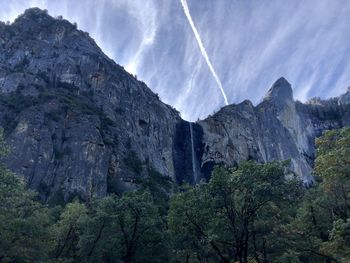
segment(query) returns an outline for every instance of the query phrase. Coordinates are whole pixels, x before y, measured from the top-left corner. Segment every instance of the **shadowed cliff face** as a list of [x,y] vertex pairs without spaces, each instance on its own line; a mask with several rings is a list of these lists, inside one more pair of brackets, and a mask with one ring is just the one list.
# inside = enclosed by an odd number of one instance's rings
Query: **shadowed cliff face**
[[191,140],[190,122],[182,121],[177,124],[176,135],[174,142],[173,157],[175,166],[176,181],[178,184],[187,183],[195,184],[196,178],[197,176],[197,183],[202,179],[205,173],[202,173],[202,169],[200,161],[201,157],[203,154],[203,131],[200,125],[192,122],[192,134],[193,146]]
[[311,175],[315,153],[314,139],[321,134],[324,130],[338,128],[343,126],[350,125],[350,110],[348,100],[349,92],[340,97],[324,101],[317,99],[304,104],[293,100],[292,86],[284,78],[280,78],[272,86],[261,103],[255,107],[247,100],[237,105],[231,105],[223,108],[217,113],[198,123],[203,127],[204,135],[205,150],[201,161],[203,167],[208,163],[224,163],[231,166],[242,160],[252,159],[257,161],[264,162],[275,160],[290,160],[292,170],[307,184],[313,183],[313,179]]
[[324,130],[349,125],[349,92],[338,98],[322,101],[316,99],[307,104],[294,101],[290,84],[281,77],[268,92],[263,102],[255,107],[248,101],[225,107],[211,117],[190,126],[188,122],[182,120],[176,110],[160,101],[148,87],[107,57],[103,53],[89,36],[65,20],[52,18],[44,11],[36,8],[28,10],[11,25],[0,24],[0,124],[4,129],[11,153],[4,161],[11,170],[24,177],[29,186],[39,191],[43,200],[66,201],[77,195],[84,200],[95,196],[104,196],[108,192],[120,192],[135,188],[138,177],[147,176],[154,170],[179,182],[194,182],[193,171],[196,171],[197,181],[203,178],[208,179],[214,164],[234,165],[243,160],[251,159],[261,162],[291,159],[293,169],[307,184],[313,180],[310,174],[314,157],[314,138]]

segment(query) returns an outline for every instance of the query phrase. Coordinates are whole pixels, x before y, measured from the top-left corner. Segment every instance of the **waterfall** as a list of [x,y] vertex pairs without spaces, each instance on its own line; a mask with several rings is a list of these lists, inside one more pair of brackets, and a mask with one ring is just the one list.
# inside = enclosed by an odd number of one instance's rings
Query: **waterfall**
[[198,182],[197,174],[196,169],[196,158],[194,146],[193,131],[192,124],[193,123],[189,122],[190,131],[191,147],[192,163],[192,170],[193,174],[194,184],[197,184]]

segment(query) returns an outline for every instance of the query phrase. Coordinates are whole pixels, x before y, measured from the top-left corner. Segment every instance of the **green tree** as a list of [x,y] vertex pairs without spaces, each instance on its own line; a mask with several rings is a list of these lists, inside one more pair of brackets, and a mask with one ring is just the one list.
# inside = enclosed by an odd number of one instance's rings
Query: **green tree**
[[[48,258],[48,252],[51,248],[50,237],[48,228],[51,221],[48,211],[44,206],[37,201],[35,192],[26,190],[23,180],[8,170],[0,163],[0,262],[31,262],[43,260]],[[0,156],[4,156],[8,151],[3,138],[3,134],[0,130]]]
[[350,218],[345,221],[340,219],[334,222],[333,227],[330,233],[330,237],[329,240],[322,245],[321,250],[322,251],[328,254],[330,254],[340,262],[350,262]]
[[319,186],[324,194],[324,204],[332,215],[333,219],[342,218],[340,219],[347,220],[350,215],[350,142],[350,127],[349,127],[338,130],[326,131],[320,138],[316,140],[317,152],[317,157],[315,163],[315,174],[321,177],[322,181]]
[[329,232],[332,225],[332,218],[331,216],[323,206],[324,197],[322,192],[319,187],[314,187],[316,188],[309,189],[302,203],[299,207],[297,215],[293,221],[289,224],[284,225],[280,227],[280,231],[281,235],[287,237],[282,240],[284,247],[288,248],[290,253],[297,256],[301,262],[312,262],[316,263],[321,262],[333,262],[335,259],[330,254],[320,250],[322,243],[327,241],[329,237]]
[[103,261],[104,262],[167,262],[169,259],[169,248],[167,244],[167,234],[166,227],[162,219],[150,193],[146,191],[137,191],[133,192],[125,193],[120,197],[112,196],[94,200],[89,211],[89,217],[82,225],[79,244],[84,261],[89,262]]
[[79,236],[80,224],[86,219],[87,215],[87,209],[84,204],[77,201],[67,204],[62,213],[58,222],[52,226],[52,232],[54,237],[55,247],[52,253],[52,257],[59,260],[67,260],[71,259],[78,260],[79,256],[78,249]]
[[337,130],[327,131],[320,137],[316,141],[317,150],[315,164],[315,175],[318,180],[317,184],[308,191],[295,219],[289,226],[285,226],[284,230],[288,237],[286,245],[297,254],[299,259],[303,262],[348,262],[349,258],[349,245],[348,241],[349,235],[348,228],[348,224],[350,209],[350,127]]
[[171,201],[171,206],[169,216],[169,226],[175,241],[178,252],[187,261],[215,261],[228,262],[232,260],[245,263],[254,260],[258,262],[266,262],[276,253],[273,248],[275,244],[272,237],[274,225],[289,219],[288,214],[295,212],[288,208],[298,201],[301,193],[300,182],[294,179],[286,180],[285,175],[286,164],[276,162],[265,164],[258,164],[251,162],[243,162],[236,170],[220,168],[215,169],[208,184],[204,184],[174,196]]
[[168,223],[175,251],[176,262],[212,261],[216,259],[216,255],[213,253],[213,249],[217,246],[216,240],[211,240],[211,234],[216,234],[211,229],[214,219],[215,221],[214,214],[210,201],[212,197],[211,197],[208,185],[207,183],[197,187],[191,188],[188,186],[181,192],[175,195],[171,198],[168,219]]
[[120,237],[117,228],[116,223],[118,211],[117,206],[117,197],[113,196],[109,196],[101,199],[95,199],[90,203],[89,216],[81,224],[81,228],[79,234],[79,246],[81,258],[86,262],[114,262],[115,259],[119,257],[120,251],[118,244],[118,241]]

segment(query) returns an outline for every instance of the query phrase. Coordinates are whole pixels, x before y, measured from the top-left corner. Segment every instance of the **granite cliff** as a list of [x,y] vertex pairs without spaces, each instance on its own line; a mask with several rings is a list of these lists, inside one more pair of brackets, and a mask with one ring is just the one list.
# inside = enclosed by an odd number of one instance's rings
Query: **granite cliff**
[[43,10],[33,8],[28,10],[11,24],[0,23],[0,124],[3,128],[11,151],[4,161],[11,170],[22,176],[30,187],[38,190],[43,200],[68,200],[77,195],[85,200],[93,196],[103,196],[110,192],[122,192],[136,187],[135,180],[156,172],[179,183],[184,181],[194,183],[203,178],[208,178],[214,165],[220,163],[232,166],[242,160],[251,159],[261,162],[291,159],[292,168],[306,184],[312,182],[311,170],[314,158],[314,138],[325,130],[350,125],[350,91],[340,97],[327,100],[314,99],[304,104],[293,100],[292,87],[283,77],[276,81],[260,104],[254,107],[249,101],[227,106],[206,119],[193,124],[182,120],[176,110],[162,102],[148,87],[106,56],[87,33],[78,30],[76,26],[61,18],[53,18]]
[[338,98],[333,98],[328,100],[314,99],[304,104],[293,99],[292,86],[283,78],[279,78],[272,86],[261,103],[254,107],[250,101],[245,101],[237,105],[230,105],[223,108],[218,112],[199,123],[204,133],[204,149],[201,161],[203,173],[207,177],[206,167],[211,167],[216,163],[223,163],[231,166],[242,160],[252,159],[261,162],[276,160],[290,160],[292,170],[307,184],[314,182],[311,174],[315,155],[315,147],[314,140],[325,130],[337,128],[350,125],[350,110],[349,99],[350,91]]
[[136,79],[104,54],[87,33],[77,30],[76,26],[63,19],[56,19],[48,15],[46,11],[35,8],[28,10],[10,25],[0,24],[0,79],[1,103],[0,124],[4,127],[8,143],[11,147],[11,153],[6,160],[8,167],[18,174],[24,176],[30,187],[38,189],[44,199],[54,196],[66,199],[76,194],[85,199],[92,195],[104,196],[108,191],[123,191],[133,187],[134,177],[146,175],[148,169],[154,169],[164,175],[174,178],[174,167],[172,153],[176,124],[180,119],[177,111],[161,102],[155,94],[143,83]]

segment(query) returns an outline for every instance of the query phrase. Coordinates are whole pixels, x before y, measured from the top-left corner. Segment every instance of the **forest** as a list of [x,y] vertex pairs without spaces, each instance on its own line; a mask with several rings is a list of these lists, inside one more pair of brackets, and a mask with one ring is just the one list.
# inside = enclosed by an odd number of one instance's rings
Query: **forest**
[[[350,127],[328,131],[316,140],[316,158],[314,166],[315,184],[306,188],[297,177],[289,171],[289,161],[262,164],[248,161],[231,168],[220,166],[215,168],[209,181],[194,186],[186,185],[178,186],[154,171],[148,178],[140,178],[138,182],[138,190],[84,201],[77,199],[66,204],[42,203],[35,192],[26,188],[24,181],[1,165],[0,170],[0,262],[217,262],[262,263],[272,262],[291,263],[350,262]],[[0,155],[5,156],[9,150],[1,134],[0,139]]]

